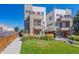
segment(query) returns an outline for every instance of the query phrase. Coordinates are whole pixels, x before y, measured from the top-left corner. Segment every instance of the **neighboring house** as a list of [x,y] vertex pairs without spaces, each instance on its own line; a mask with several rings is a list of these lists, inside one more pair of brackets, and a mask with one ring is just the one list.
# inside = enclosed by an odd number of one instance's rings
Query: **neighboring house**
[[24,18],[25,18],[24,21],[24,32],[28,34],[40,34],[41,31],[46,28],[46,8],[44,7],[40,7],[27,4],[28,5],[23,6],[25,7],[24,14],[25,15]]
[[73,22],[72,14],[70,9],[54,9],[54,10],[47,14],[46,25],[47,25],[46,29],[46,33],[50,33],[48,34],[52,33],[57,37],[68,37],[66,36],[70,35]]
[[13,33],[14,29],[14,28],[6,26],[7,25],[0,24],[0,32],[8,31],[12,31]]

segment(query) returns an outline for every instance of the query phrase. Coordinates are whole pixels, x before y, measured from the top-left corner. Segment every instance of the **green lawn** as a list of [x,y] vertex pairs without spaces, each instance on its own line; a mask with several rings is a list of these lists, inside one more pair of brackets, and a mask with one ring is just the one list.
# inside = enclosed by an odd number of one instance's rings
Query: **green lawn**
[[23,40],[21,49],[20,53],[23,54],[78,54],[79,52],[79,48],[71,45],[69,45],[61,41],[57,41],[53,40],[53,41],[39,40],[26,40],[28,41],[24,41]]

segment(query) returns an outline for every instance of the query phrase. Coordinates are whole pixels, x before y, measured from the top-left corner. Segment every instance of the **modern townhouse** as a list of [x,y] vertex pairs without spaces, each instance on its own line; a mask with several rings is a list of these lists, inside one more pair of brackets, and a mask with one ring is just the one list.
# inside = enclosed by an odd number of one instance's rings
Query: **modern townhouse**
[[26,4],[28,5],[23,6],[25,7],[25,11],[24,12],[25,16],[24,19],[25,17],[24,22],[24,29],[25,33],[30,34],[40,34],[41,31],[46,28],[46,8],[45,7],[41,7],[30,5]]
[[71,34],[71,30],[73,23],[72,13],[70,9],[54,9],[54,10],[47,14],[47,18],[46,22],[47,26],[46,24],[47,28],[46,26],[47,30],[46,28],[46,33],[50,33],[48,34],[52,33],[57,37],[66,37]]

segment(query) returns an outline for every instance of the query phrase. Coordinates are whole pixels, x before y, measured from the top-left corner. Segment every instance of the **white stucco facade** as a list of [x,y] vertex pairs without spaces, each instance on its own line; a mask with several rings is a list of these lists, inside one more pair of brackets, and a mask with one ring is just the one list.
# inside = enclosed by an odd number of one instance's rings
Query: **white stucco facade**
[[[61,17],[59,15],[65,16],[64,15],[71,15],[72,17],[71,10],[70,9],[55,9],[48,14],[47,16],[47,20],[46,20],[47,28],[48,30],[50,30],[50,31],[56,31],[56,28],[57,26],[56,26],[57,19]],[[70,27],[72,27],[72,24],[73,24],[73,19],[72,18],[66,19],[64,18],[65,21],[70,21]],[[52,25],[49,25],[49,24],[52,24]],[[51,17],[51,20],[50,17]],[[49,25],[49,26],[48,25]]]
[[46,33],[54,33],[56,36],[61,37],[68,37],[66,36],[70,35],[71,30],[73,23],[72,11],[69,9],[56,9],[52,10],[49,14],[48,12],[46,22],[46,26],[47,30],[46,28]]

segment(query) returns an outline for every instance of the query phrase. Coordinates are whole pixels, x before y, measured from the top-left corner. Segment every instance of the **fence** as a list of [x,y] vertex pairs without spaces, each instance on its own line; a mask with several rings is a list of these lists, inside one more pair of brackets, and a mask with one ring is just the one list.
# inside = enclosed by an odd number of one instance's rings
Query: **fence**
[[9,35],[4,37],[0,37],[0,52],[4,50],[13,40],[15,40],[18,35],[17,33],[13,33]]

